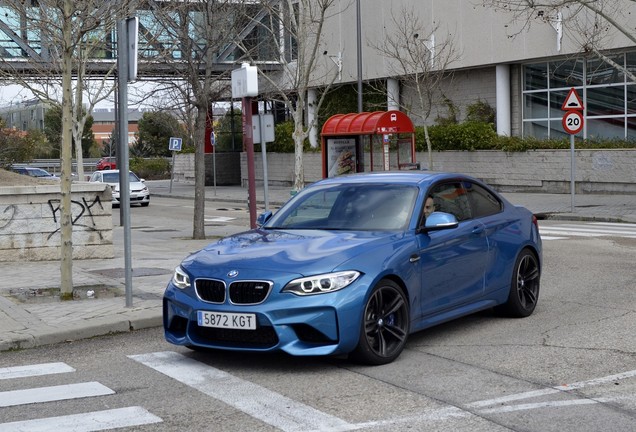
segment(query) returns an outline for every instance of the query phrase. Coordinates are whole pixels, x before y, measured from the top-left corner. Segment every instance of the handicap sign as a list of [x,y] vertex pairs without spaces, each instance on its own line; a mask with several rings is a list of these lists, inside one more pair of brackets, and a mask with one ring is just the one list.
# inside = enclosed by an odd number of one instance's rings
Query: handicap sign
[[182,145],[182,138],[172,137],[169,140],[169,150],[172,151],[181,151]]

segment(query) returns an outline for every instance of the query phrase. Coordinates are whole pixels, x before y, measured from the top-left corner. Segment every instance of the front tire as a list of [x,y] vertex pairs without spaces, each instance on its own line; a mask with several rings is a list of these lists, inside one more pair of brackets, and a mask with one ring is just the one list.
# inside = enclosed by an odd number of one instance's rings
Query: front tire
[[395,282],[383,278],[373,289],[364,307],[359,342],[352,354],[353,359],[362,363],[373,365],[378,365],[390,363],[400,355],[406,343],[409,332],[410,324],[409,308],[408,301],[402,289]]
[[509,296],[506,303],[497,307],[497,311],[505,315],[518,318],[526,317],[532,314],[537,304],[539,295],[540,283],[540,268],[536,257],[529,249],[523,249],[516,260],[513,272]]

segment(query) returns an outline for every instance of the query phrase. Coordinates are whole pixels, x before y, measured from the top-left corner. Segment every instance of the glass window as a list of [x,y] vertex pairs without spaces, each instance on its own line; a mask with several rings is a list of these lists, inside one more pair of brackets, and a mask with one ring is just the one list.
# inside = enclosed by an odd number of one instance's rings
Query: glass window
[[583,85],[583,60],[565,60],[558,62],[553,62],[549,63],[550,78],[549,81],[549,88],[553,89],[557,88],[579,86]]
[[587,133],[587,138],[590,139],[612,137],[619,137],[622,139],[625,135],[625,118],[621,116],[622,117],[587,119],[586,125]]
[[539,63],[537,64],[526,65],[524,69],[524,76],[525,88],[526,90],[541,89],[547,89],[547,63]]
[[[612,64],[600,59],[591,59],[586,61],[586,81],[588,85],[620,83],[624,83],[624,75],[620,69],[615,68]],[[624,66],[624,55],[610,57],[611,60],[622,67]]]
[[[575,88],[585,108],[585,125],[582,138],[623,139],[633,137],[636,118],[636,83],[625,77],[625,71],[604,60],[596,58],[587,59],[568,59],[561,61],[546,62],[544,67],[539,64],[524,65],[523,113],[522,132],[523,137],[549,138],[556,139],[570,137],[563,130],[561,121],[564,113],[561,108],[571,87]],[[615,64],[625,68],[632,73],[636,73],[636,51],[614,55],[609,58]],[[548,82],[544,83],[540,78],[541,71],[548,71]]]
[[499,213],[502,209],[502,204],[491,192],[482,187],[471,182],[464,182],[464,187],[467,193],[472,209],[472,214],[473,218],[479,218]]
[[380,231],[405,229],[410,219],[418,192],[417,187],[402,185],[380,184],[345,184],[338,185],[328,185],[321,188],[311,189],[294,199],[290,206],[285,206],[269,220],[263,228],[346,230],[367,230]]
[[605,87],[598,87],[588,88],[585,107],[586,107],[588,117],[593,116],[601,116],[621,114],[625,113],[625,94],[624,96],[625,86],[607,86]]
[[543,121],[535,120],[529,121],[523,121],[523,137],[534,137],[540,139],[545,139],[549,138],[549,123],[547,120]]
[[429,194],[433,197],[435,210],[452,214],[460,221],[471,219],[472,217],[471,207],[465,190],[460,183],[448,183],[434,186]]
[[636,84],[628,84],[626,87],[626,102],[627,114],[636,114]]
[[524,118],[549,118],[548,99],[548,91],[544,92],[537,92],[529,93],[524,95],[524,109],[523,114]]

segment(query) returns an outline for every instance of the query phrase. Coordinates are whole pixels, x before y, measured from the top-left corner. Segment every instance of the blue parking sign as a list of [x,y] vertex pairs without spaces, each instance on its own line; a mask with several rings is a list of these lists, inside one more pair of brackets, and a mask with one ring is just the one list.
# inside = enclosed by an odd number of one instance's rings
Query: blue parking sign
[[172,151],[181,151],[182,145],[182,138],[172,137],[171,137],[169,141],[169,150]]

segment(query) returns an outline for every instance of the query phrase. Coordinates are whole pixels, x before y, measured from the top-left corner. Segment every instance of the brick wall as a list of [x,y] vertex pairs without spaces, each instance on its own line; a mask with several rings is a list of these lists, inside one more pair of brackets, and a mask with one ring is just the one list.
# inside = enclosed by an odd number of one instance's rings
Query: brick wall
[[[59,185],[40,185],[36,186],[0,187],[0,261],[36,261],[60,259],[60,201],[61,197]],[[73,259],[110,258],[114,256],[112,229],[112,208],[110,187],[104,184],[77,183],[72,185]]]

